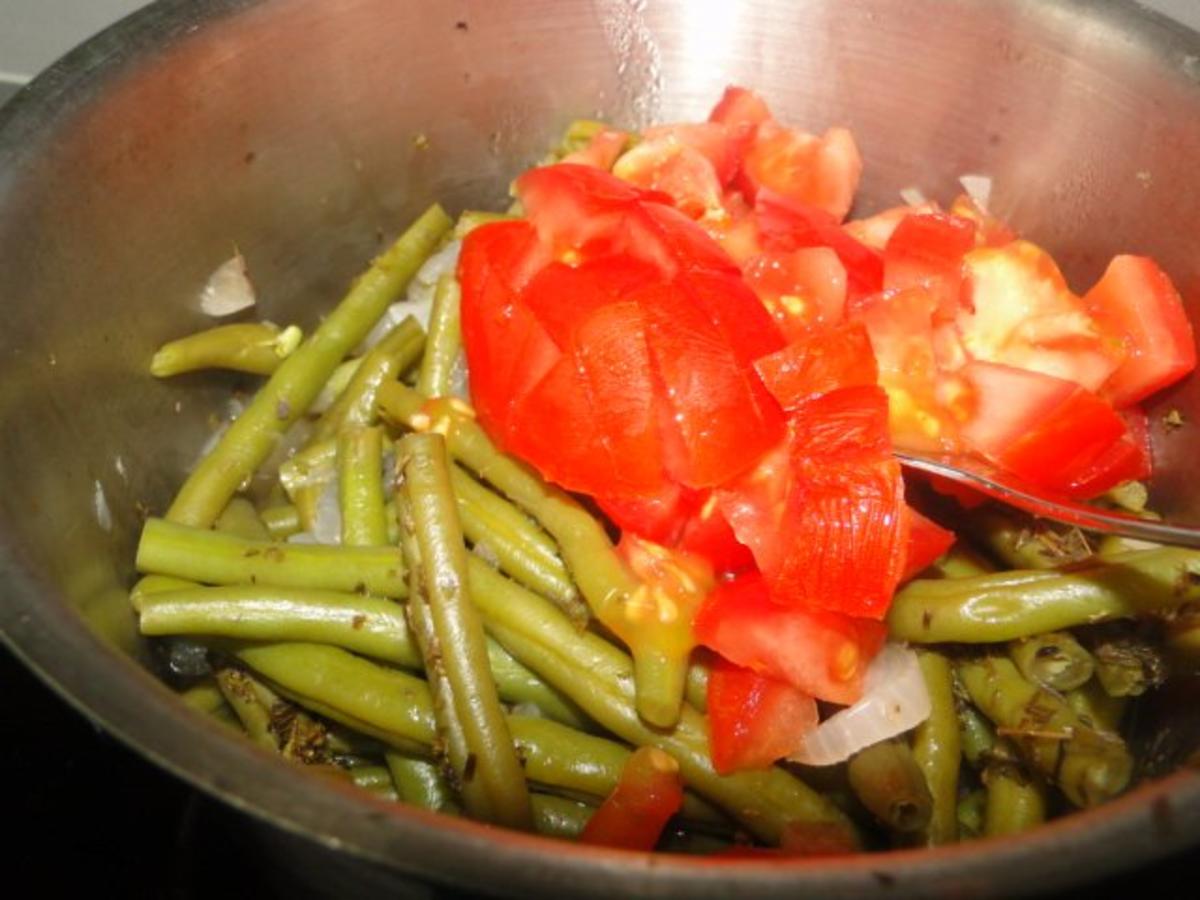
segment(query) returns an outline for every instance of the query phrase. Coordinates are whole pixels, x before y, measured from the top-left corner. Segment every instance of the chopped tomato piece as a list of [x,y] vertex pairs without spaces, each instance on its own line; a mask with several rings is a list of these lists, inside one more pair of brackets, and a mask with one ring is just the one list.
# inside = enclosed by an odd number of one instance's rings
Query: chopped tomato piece
[[758,192],[754,209],[763,247],[768,250],[788,250],[803,247],[827,246],[834,250],[846,269],[848,295],[849,299],[877,292],[882,289],[883,275],[882,254],[861,243],[844,230],[828,212],[764,189]]
[[681,808],[683,801],[683,786],[678,763],[668,753],[653,747],[642,747],[633,752],[623,767],[617,786],[590,817],[579,839],[584,843],[647,852],[653,850],[667,822]]
[[754,200],[760,190],[766,189],[800,203],[821,209],[839,222],[845,217],[852,205],[862,171],[862,160],[852,134],[844,128],[830,128],[821,138],[768,121],[760,124],[743,160],[740,184],[747,197]]
[[970,220],[941,213],[907,216],[899,223],[887,244],[884,255],[884,290],[900,290],[912,287],[926,288],[938,301],[938,307],[942,314],[951,317],[957,312],[963,279],[963,256],[975,247],[975,225]]
[[784,251],[770,251],[748,261],[744,268],[744,278],[766,307],[786,338],[793,340],[802,336],[815,327],[835,324],[843,319],[847,289],[846,270],[833,249],[826,247],[810,247]]
[[904,568],[909,522],[904,513],[904,487],[899,465],[892,459],[874,462],[845,462],[807,465],[790,492],[782,529],[792,546],[777,570],[766,573],[774,600],[781,603],[800,604],[852,615],[881,618],[885,615]]
[[766,104],[758,94],[750,90],[736,86],[728,86],[709,116],[709,121],[732,127],[753,128],[764,122],[771,120],[772,116]]
[[800,691],[786,682],[766,676],[718,657],[710,672],[707,689],[710,755],[715,769],[722,774],[745,769],[765,768],[799,750],[807,733],[816,726],[818,719],[816,704],[811,696]]
[[762,577],[754,572],[719,585],[697,614],[693,627],[698,641],[729,660],[761,674],[786,682],[804,693],[833,703],[851,704],[860,698],[864,671],[885,640],[887,627],[879,621],[853,618],[830,612],[774,603]]
[[478,227],[465,238],[457,271],[464,296],[461,325],[470,373],[470,390],[479,420],[504,444],[511,406],[521,400],[557,361],[561,355],[557,346],[522,300],[519,291],[528,275],[525,269],[531,256],[537,253],[535,233],[526,222],[499,222]]
[[846,222],[843,227],[846,232],[861,243],[875,250],[883,251],[895,230],[904,219],[910,216],[937,213],[939,209],[936,203],[927,202],[916,205],[909,205],[893,207],[871,216]]
[[687,123],[652,127],[642,131],[643,141],[656,141],[665,138],[679,145],[686,146],[698,151],[711,163],[719,181],[724,188],[735,178],[741,163],[742,148],[734,131],[725,125],[717,122]]
[[856,615],[883,616],[903,570],[908,523],[904,514],[903,481],[888,444],[886,403],[880,390],[875,386],[842,389],[809,401],[793,414],[790,440],[762,458],[756,467],[715,491],[719,506],[740,541],[750,547],[777,603],[829,609]]
[[599,495],[595,498],[599,506],[619,528],[664,546],[704,557],[718,573],[740,572],[753,566],[754,560],[749,548],[739,542],[720,510],[711,491],[691,491],[672,481],[654,495],[634,497],[612,497]]
[[570,266],[560,261],[551,262],[533,277],[523,291],[522,299],[558,347],[566,352],[575,342],[576,328],[590,315],[606,305],[621,301],[639,288],[659,279],[660,274],[656,267],[647,262],[623,255],[611,255],[588,260],[576,266]]
[[713,163],[699,150],[669,135],[643,140],[619,159],[613,168],[614,175],[639,187],[663,192],[670,197],[678,209],[693,219],[722,210],[722,184]]
[[1119,409],[1134,404],[1191,372],[1196,366],[1196,347],[1194,335],[1180,296],[1168,276],[1149,257],[1117,256],[1110,263],[1103,277],[1084,297],[1084,302],[1101,329],[1121,340],[1126,352],[1125,359],[1102,386],[1101,393]]
[[[1036,485],[1078,496],[1085,496],[1106,480],[1095,473],[1096,464],[1129,433],[1124,422],[1108,403],[1075,383],[1036,372],[983,362],[970,362],[961,372],[975,390],[976,406],[973,416],[963,427],[962,436],[972,448],[997,464]],[[1118,482],[1110,482],[1100,491]]]
[[[938,300],[924,288],[911,288],[900,292],[879,294],[864,300],[857,313],[867,330],[879,369],[879,383],[888,393],[891,434],[897,445],[914,449],[949,450],[956,446],[958,425],[968,412],[964,407],[969,391],[956,375],[945,373],[942,357],[946,354],[934,323]],[[947,337],[956,345],[956,336],[951,333]]]
[[703,488],[719,484],[746,468],[783,434],[782,416],[748,364],[738,360],[738,352],[728,339],[730,318],[722,313],[720,325],[709,312],[721,302],[735,302],[766,317],[749,291],[740,301],[720,290],[690,289],[678,283],[657,284],[645,288],[635,295],[646,316],[646,339],[668,413],[662,430],[675,438],[664,445],[666,468],[673,478],[688,487]]
[[572,252],[577,256],[584,250],[597,255],[623,250],[624,221],[636,212],[638,203],[647,193],[593,166],[561,163],[528,170],[516,180],[516,190],[529,220],[553,258]]
[[867,331],[861,322],[848,322],[814,332],[790,343],[787,347],[757,360],[754,365],[768,390],[785,410],[792,410],[811,397],[843,387],[874,385],[878,379],[878,369]]
[[1071,293],[1052,258],[1043,250],[1026,241],[1016,241],[1000,248],[979,248],[965,255],[967,307],[959,314],[957,324],[967,354],[974,359],[1016,367],[1075,382],[1090,391],[1096,391],[1121,363],[1123,351],[1118,340],[1104,336],[1080,299]]
[[906,581],[916,576],[935,562],[951,548],[956,538],[953,532],[943,528],[910,507],[906,510],[910,520],[909,537],[906,554],[905,569],[900,581]]

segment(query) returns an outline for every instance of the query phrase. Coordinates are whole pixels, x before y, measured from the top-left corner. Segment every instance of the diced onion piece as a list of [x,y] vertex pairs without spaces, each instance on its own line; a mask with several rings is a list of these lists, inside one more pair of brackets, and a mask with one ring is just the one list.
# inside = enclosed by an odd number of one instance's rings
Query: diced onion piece
[[927,196],[917,187],[911,186],[901,189],[899,192],[901,198],[906,205],[911,206],[919,206],[927,203]]
[[904,646],[888,643],[871,663],[864,680],[864,694],[858,702],[834,714],[808,734],[801,749],[789,759],[798,763],[815,766],[833,765],[845,761],[860,750],[907,731],[924,721],[930,714],[931,704],[915,651]]
[[967,174],[959,177],[959,182],[975,204],[983,212],[988,212],[992,188],[992,180],[990,176],[974,174]]
[[209,278],[200,295],[200,310],[211,317],[224,317],[254,306],[256,302],[256,293],[249,279],[244,257],[238,253],[217,268]]
[[312,529],[312,535],[317,543],[332,545],[340,545],[342,536],[342,521],[339,494],[339,479],[335,477],[321,486],[315,502]]

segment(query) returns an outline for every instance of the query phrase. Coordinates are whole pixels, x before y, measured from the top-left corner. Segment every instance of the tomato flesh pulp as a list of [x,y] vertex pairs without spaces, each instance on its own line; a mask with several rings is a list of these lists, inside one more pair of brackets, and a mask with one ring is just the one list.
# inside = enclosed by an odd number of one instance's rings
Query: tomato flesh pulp
[[[630,148],[623,132],[603,131],[565,162],[528,171],[515,182],[526,220],[483,226],[466,237],[459,265],[464,343],[479,420],[498,443],[565,488],[589,495],[623,532],[620,551],[644,589],[667,596],[680,584],[709,584],[712,576],[665,579],[657,561],[696,559],[726,578],[701,605],[691,632],[682,619],[660,634],[629,620],[616,632],[633,647],[664,641],[686,650],[697,639],[723,656],[711,683],[714,758],[722,771],[771,763],[816,719],[813,698],[846,704],[859,699],[865,667],[884,639],[883,616],[899,581],[916,576],[950,547],[954,535],[909,508],[892,446],[971,453],[1048,490],[1085,498],[1151,471],[1144,415],[1135,404],[1195,368],[1195,346],[1177,291],[1150,259],[1119,256],[1083,299],[1072,293],[1051,257],[966,196],[944,211],[934,203],[900,207],[844,224],[862,170],[850,133],[833,127],[820,137],[782,125],[755,93],[731,86],[706,121],[648,128]],[[701,604],[702,590],[671,600],[682,610]]]
[[781,680],[812,696],[837,703],[853,703],[859,698],[866,666],[885,640],[886,628],[881,622],[775,603],[764,579],[755,573],[719,585],[698,612],[693,626],[698,641],[732,662],[769,677]]
[[817,724],[818,716],[814,698],[784,682],[718,657],[711,668],[707,689],[710,752],[714,767],[721,775],[744,769],[765,768],[780,759],[796,753],[803,744],[805,734]]

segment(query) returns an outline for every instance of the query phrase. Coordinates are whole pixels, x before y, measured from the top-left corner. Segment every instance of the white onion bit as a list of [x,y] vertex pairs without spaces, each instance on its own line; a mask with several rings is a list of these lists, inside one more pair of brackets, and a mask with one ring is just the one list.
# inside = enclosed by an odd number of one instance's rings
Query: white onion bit
[[820,724],[807,735],[801,749],[789,759],[795,762],[815,766],[833,765],[845,761],[860,750],[907,731],[924,721],[930,715],[931,703],[915,652],[905,646],[888,643],[871,663],[865,676],[863,696],[858,702],[836,713]]
[[904,203],[909,206],[921,206],[927,202],[927,198],[920,188],[913,186],[902,188],[899,192],[901,198]]
[[978,208],[984,212],[988,212],[992,188],[992,180],[990,176],[974,174],[965,174],[960,177],[959,181],[963,188]]
[[230,315],[256,305],[256,293],[249,279],[245,260],[240,253],[236,253],[233,257],[218,267],[209,278],[200,295],[200,310],[211,317],[221,317]]
[[93,496],[93,505],[97,524],[105,531],[112,531],[113,523],[111,512],[104,488],[100,481],[96,479],[94,483]]

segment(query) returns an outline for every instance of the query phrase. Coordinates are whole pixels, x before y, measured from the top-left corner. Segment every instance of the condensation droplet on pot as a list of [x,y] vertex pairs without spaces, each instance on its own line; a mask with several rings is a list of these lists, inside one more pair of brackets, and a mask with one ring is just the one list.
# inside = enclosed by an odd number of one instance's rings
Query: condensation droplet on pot
[[97,524],[105,531],[111,531],[113,524],[111,512],[104,489],[100,481],[94,481],[93,504]]

